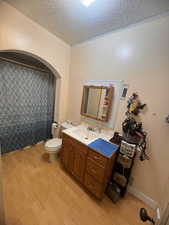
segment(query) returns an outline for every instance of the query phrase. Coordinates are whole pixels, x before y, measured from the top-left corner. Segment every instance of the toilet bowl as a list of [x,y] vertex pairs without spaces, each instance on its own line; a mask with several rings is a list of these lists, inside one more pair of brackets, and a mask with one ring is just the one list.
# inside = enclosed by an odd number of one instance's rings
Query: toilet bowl
[[52,134],[53,138],[49,140],[45,143],[45,148],[47,152],[49,155],[49,162],[53,162],[55,161],[60,150],[62,146],[62,139],[58,137],[62,136],[61,135],[63,130],[73,127],[73,125],[68,121],[67,121],[63,123],[59,126],[57,123],[53,123],[52,126]]
[[51,162],[55,161],[57,155],[62,145],[62,139],[58,138],[54,138],[46,142],[45,147],[45,148],[49,155],[49,161]]

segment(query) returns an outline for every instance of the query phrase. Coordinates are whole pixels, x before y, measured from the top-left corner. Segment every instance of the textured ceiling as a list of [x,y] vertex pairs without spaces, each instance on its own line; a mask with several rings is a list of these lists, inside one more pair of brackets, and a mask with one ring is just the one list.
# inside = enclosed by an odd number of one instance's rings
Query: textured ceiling
[[97,0],[88,7],[83,6],[80,0],[5,0],[24,14],[29,17],[33,20],[41,25],[49,31],[59,37],[65,41],[70,44],[75,44],[97,36],[111,31],[117,29],[139,22],[150,17],[158,15],[169,11],[169,0]]

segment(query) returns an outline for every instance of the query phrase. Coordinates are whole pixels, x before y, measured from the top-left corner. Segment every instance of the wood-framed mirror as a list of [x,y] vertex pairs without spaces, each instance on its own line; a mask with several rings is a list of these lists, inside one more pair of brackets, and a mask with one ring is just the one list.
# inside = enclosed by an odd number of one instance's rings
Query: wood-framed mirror
[[94,119],[99,120],[103,122],[108,122],[111,110],[112,101],[113,97],[113,87],[103,86],[84,86],[83,89],[83,94],[81,108],[81,115],[87,117]]

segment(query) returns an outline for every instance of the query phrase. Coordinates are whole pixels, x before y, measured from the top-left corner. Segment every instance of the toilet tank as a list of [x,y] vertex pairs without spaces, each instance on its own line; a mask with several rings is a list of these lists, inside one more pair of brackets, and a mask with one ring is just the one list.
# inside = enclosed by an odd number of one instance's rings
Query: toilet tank
[[62,135],[62,131],[66,129],[71,128],[73,127],[72,122],[68,121],[66,121],[64,122],[60,124],[59,124],[56,122],[52,123],[52,134],[53,138],[61,137]]

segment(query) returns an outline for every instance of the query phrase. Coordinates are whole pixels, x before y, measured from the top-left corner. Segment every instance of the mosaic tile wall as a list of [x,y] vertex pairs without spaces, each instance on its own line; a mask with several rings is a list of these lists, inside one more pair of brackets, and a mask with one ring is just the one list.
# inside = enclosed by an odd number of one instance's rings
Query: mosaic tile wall
[[55,78],[53,74],[49,73],[41,72],[30,69],[3,61],[0,61],[0,140],[2,147],[2,153],[10,152],[28,146],[35,144],[40,141],[45,140],[51,137],[51,125],[53,121],[54,109],[54,104]]

